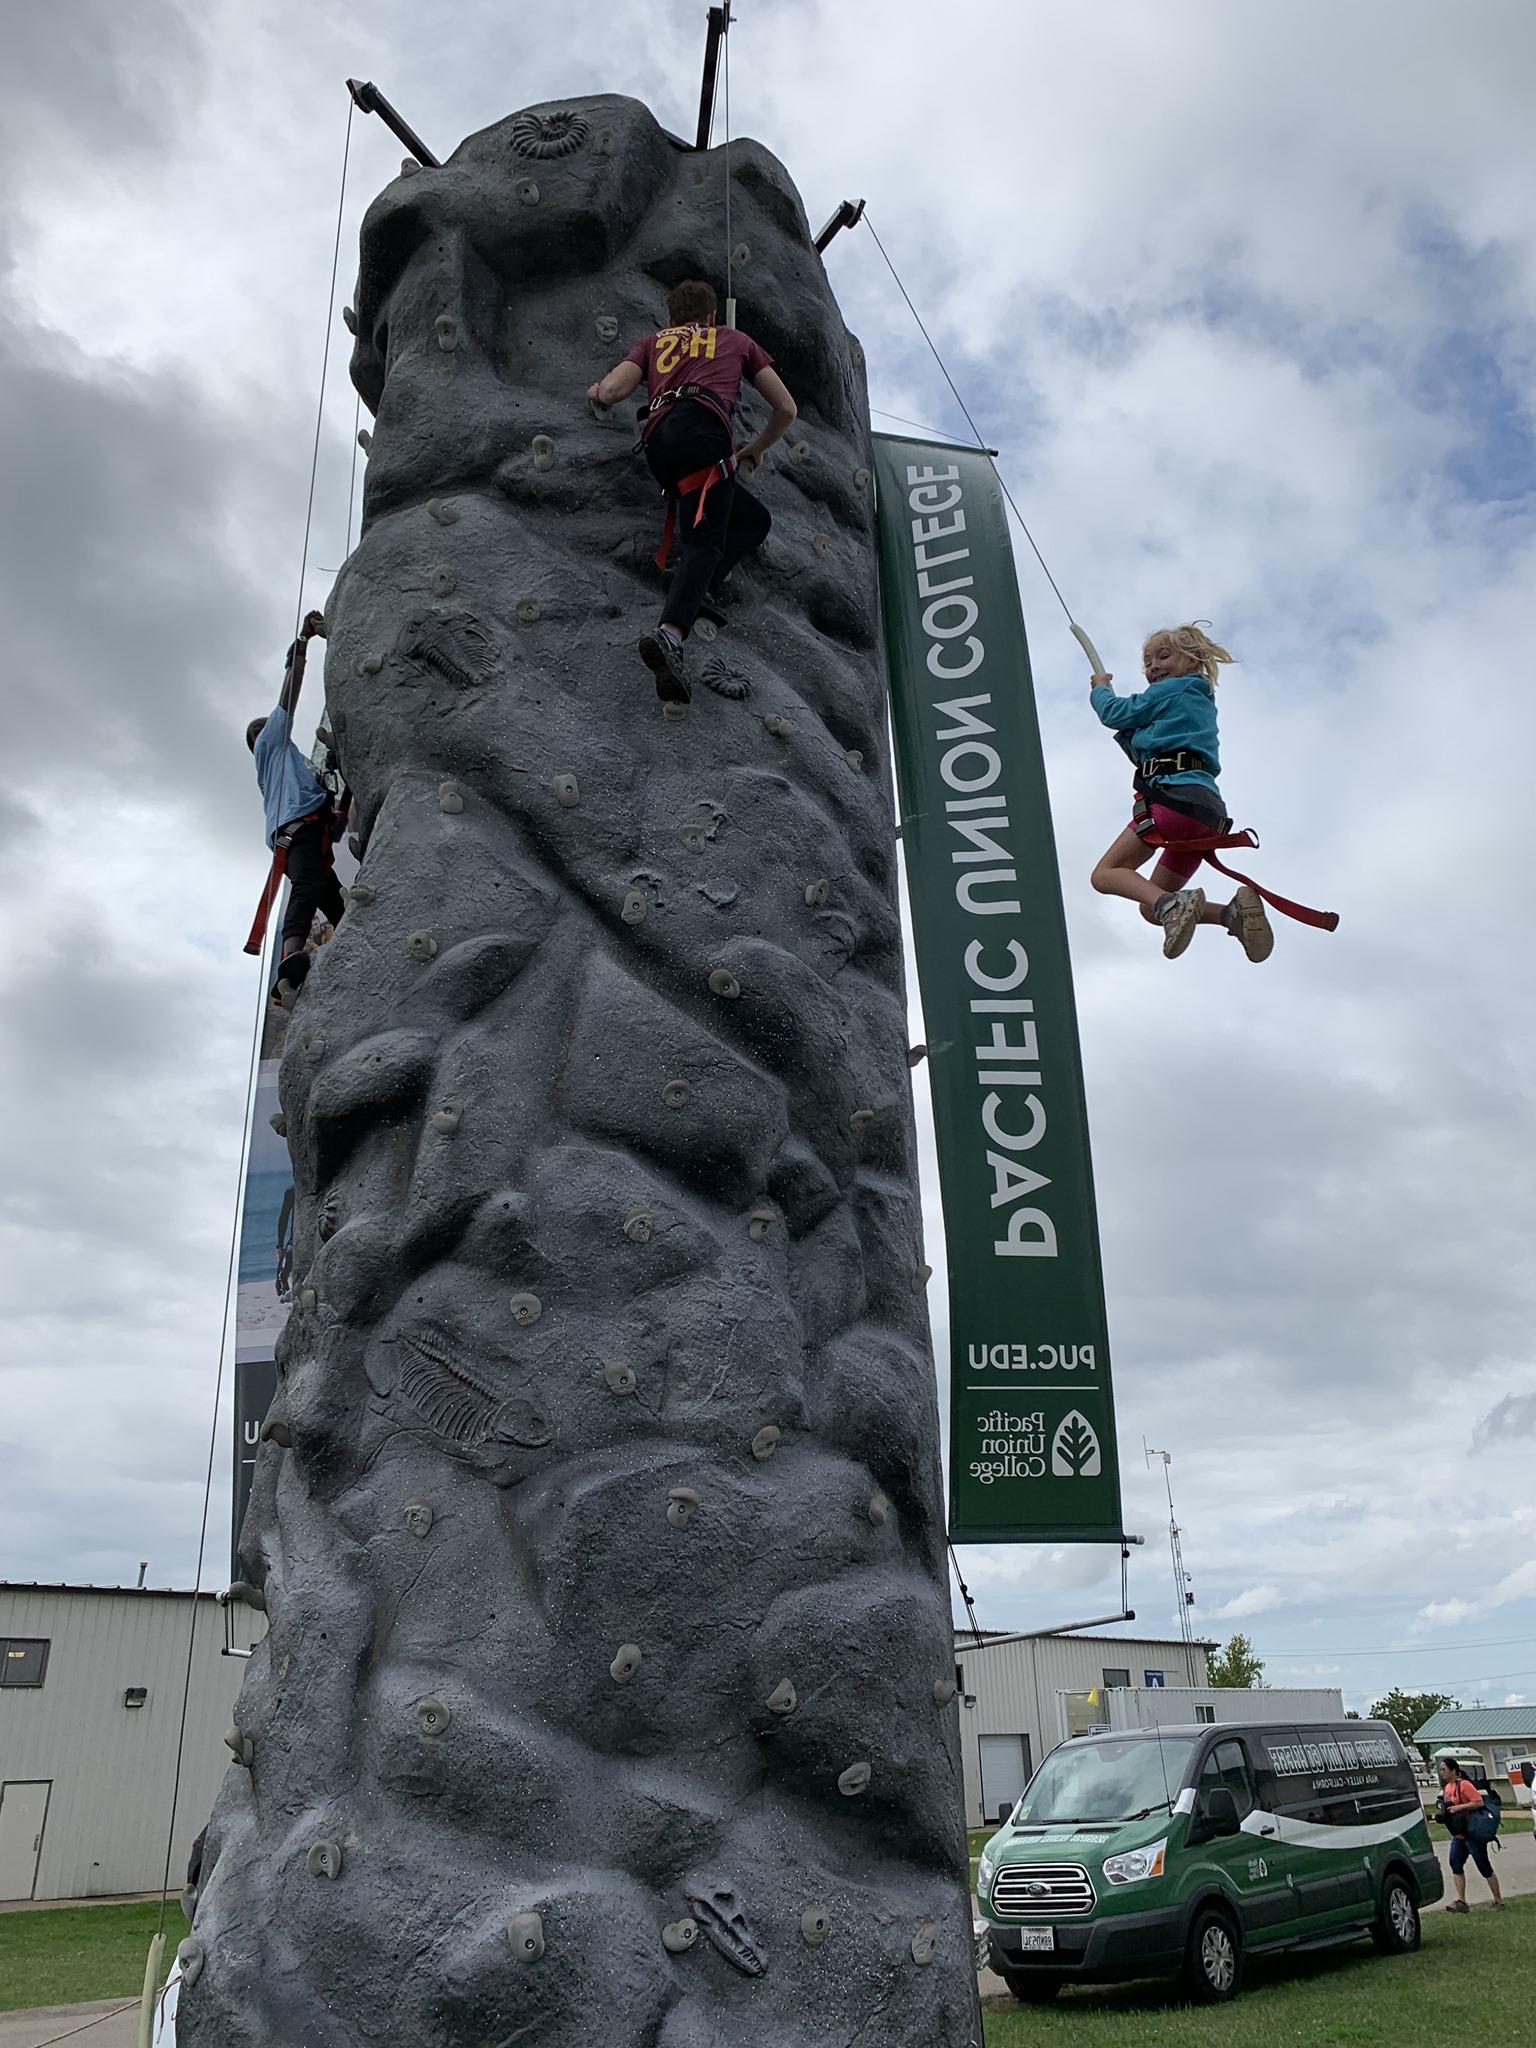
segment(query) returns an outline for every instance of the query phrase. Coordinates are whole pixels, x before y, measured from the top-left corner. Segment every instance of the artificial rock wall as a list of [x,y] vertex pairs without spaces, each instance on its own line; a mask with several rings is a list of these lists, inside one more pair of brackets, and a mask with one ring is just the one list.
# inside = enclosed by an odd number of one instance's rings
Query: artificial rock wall
[[309,979],[289,1028],[281,1091],[298,1187],[297,1296],[241,1552],[271,1626],[241,1696],[232,1767],[213,1819],[180,2019],[184,2043],[803,2048],[808,2042],[965,2048],[978,2041],[934,1394],[912,1123],[862,370],[782,167],[750,142],[730,151],[737,317],[772,353],[802,412],[758,483],[776,522],[763,556],[740,572],[729,629],[691,642],[696,702],[665,713],[633,646],[657,610],[658,499],[623,416],[590,418],[583,388],[662,318],[667,287],[701,271],[723,285],[723,157],[676,144],[636,102],[609,96],[527,111],[467,140],[444,168],[399,178],[365,219],[352,374],[375,415],[363,534],[330,603],[326,691],[364,850],[347,917]]

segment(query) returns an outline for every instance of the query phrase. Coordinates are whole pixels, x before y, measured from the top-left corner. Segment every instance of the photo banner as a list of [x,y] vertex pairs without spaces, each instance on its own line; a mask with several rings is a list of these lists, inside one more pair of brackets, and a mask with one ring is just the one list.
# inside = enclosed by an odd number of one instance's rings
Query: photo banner
[[950,1535],[955,1542],[1119,1542],[1123,1528],[1099,1242],[1071,969],[1030,667],[1006,515],[996,474],[985,453],[930,441],[875,435],[880,560],[904,851],[926,1028],[947,1244],[950,1314]]

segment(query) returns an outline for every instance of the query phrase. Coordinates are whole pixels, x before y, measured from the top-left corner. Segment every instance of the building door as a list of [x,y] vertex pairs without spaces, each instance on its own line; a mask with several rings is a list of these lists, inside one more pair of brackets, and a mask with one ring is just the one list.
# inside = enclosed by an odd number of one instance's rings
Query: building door
[[979,1740],[983,1816],[987,1822],[994,1822],[1001,1815],[1013,1810],[1031,1775],[1031,1751],[1029,1735],[982,1735]]
[[52,1781],[13,1781],[0,1785],[0,1900],[29,1899],[33,1897]]

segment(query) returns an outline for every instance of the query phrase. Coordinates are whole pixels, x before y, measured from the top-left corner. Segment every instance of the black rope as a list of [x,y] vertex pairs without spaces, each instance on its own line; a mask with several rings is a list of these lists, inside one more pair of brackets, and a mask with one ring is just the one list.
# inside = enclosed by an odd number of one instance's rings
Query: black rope
[[[889,270],[965,419],[981,452],[988,453],[984,439],[941,355],[881,240],[866,209],[863,217]],[[1037,560],[1070,625],[1073,615],[1011,493],[1005,480],[992,462],[1006,501]]]
[[301,559],[301,569],[293,638],[298,638],[304,612],[304,593],[324,412],[324,400],[334,316],[337,277],[339,269],[339,254],[349,161],[350,141],[354,104],[349,93],[347,119],[325,333],[319,395]]
[[947,1544],[954,1572],[971,1625],[971,1633],[978,1647],[981,1633],[976,1613],[968,1587],[963,1576],[954,1543]]
[[729,34],[731,25],[730,0],[725,0],[722,41],[725,134],[724,139],[726,278],[727,313],[733,296],[733,244],[731,214],[731,125],[730,102],[730,51]]

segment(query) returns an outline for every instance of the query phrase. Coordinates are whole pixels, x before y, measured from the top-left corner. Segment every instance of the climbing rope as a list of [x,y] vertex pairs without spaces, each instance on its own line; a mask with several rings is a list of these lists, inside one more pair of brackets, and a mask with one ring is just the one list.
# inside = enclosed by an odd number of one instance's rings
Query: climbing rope
[[863,218],[892,277],[972,433],[977,449],[988,457],[1006,501],[1063,612],[1070,629],[1088,656],[1096,672],[1102,672],[1102,664],[1091,640],[1075,620],[1065,598],[989,449],[927,326],[922,319],[866,209]]
[[[205,1562],[214,1468],[228,1350],[230,1319],[237,1274],[242,1200],[249,1156],[253,1104],[256,1092],[265,1004],[258,998],[251,1041],[226,1278],[212,1417],[209,1434],[199,1535],[158,1918],[150,1952],[163,1945],[192,1680],[196,1655],[198,1608]],[[296,639],[302,622],[332,333],[354,109],[349,96],[313,447],[303,535],[294,635]],[[258,955],[259,989],[265,988],[272,942],[268,933]],[[350,553],[352,494],[348,494],[347,547]],[[355,494],[355,440],[351,491]]]
[[724,109],[725,243],[726,310],[728,323],[734,324],[733,266],[733,242],[731,212],[731,123],[730,100],[730,54],[731,0],[725,0],[723,17],[722,42]]
[[948,1545],[950,1557],[957,1583],[970,1621],[972,1634],[977,1640],[979,1646],[980,1631],[975,1608],[961,1569],[955,1545],[951,1539]]

